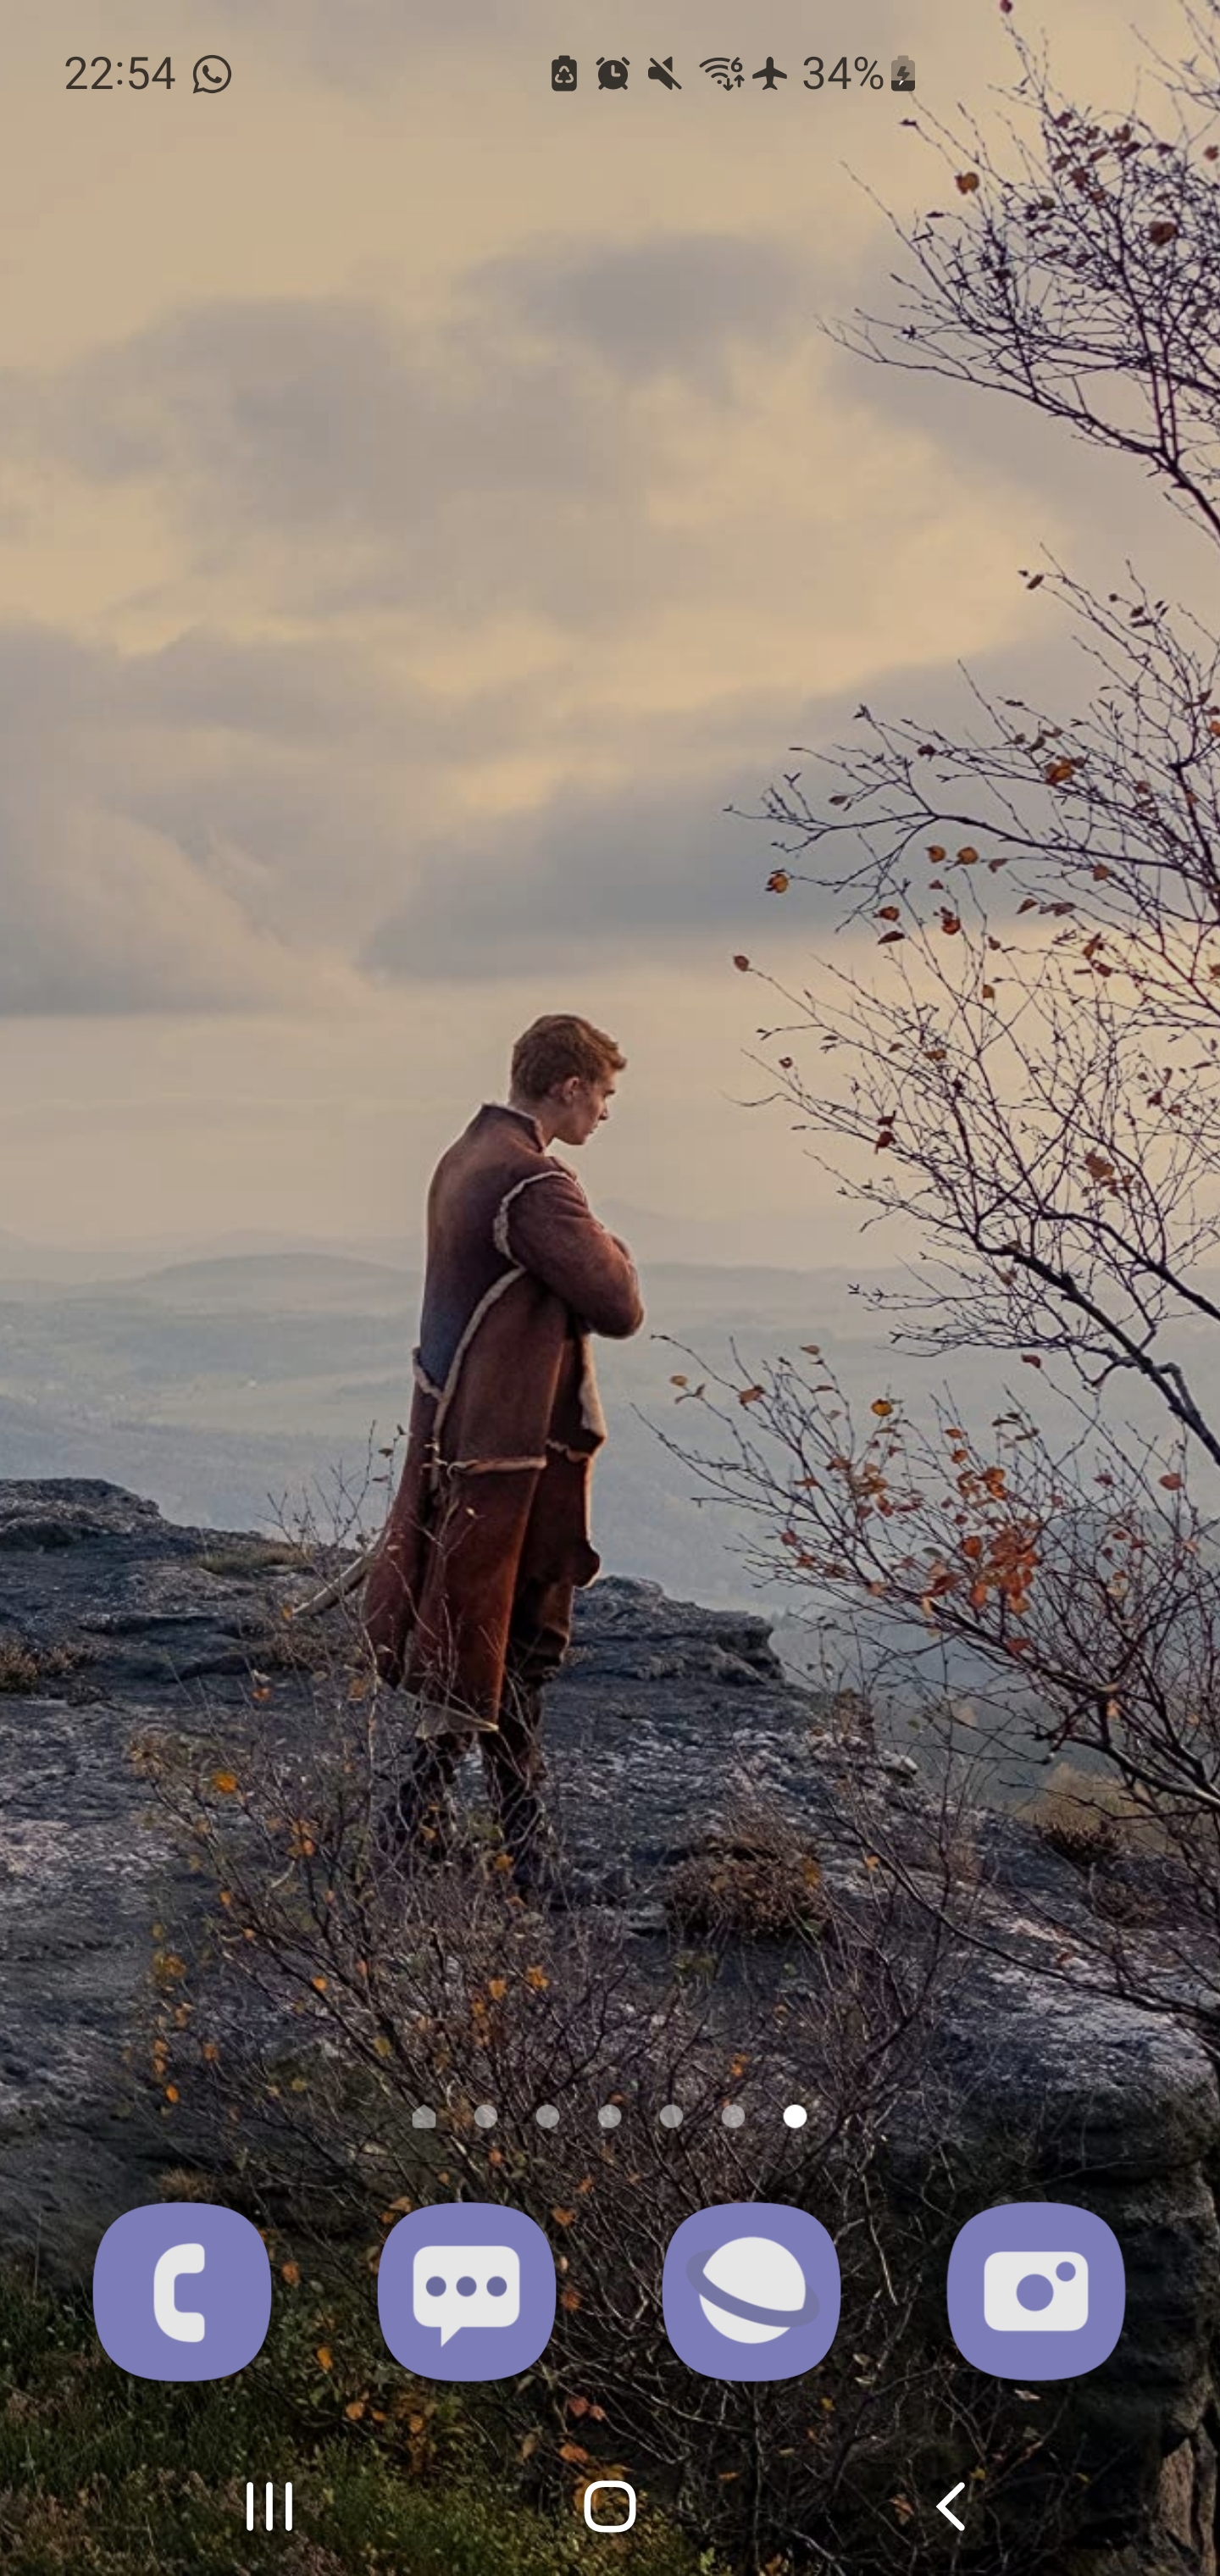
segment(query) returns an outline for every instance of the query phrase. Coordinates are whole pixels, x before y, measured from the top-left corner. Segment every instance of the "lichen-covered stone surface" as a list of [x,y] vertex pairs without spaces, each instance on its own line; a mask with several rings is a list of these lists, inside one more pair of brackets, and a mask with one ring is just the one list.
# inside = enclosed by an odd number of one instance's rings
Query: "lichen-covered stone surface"
[[[269,1561],[265,1543],[167,1525],[153,1506],[102,1482],[0,1483],[0,2247],[41,2241],[51,2260],[83,2272],[110,2217],[156,2189],[156,2172],[181,2152],[123,2061],[162,1925],[185,1919],[197,1893],[156,1820],[131,1750],[148,1728],[205,1729],[221,1705],[235,1726],[258,1723],[249,1676],[269,1613],[302,1592],[301,1570]],[[1085,2198],[1111,2220],[1127,2254],[1128,2322],[1116,2357],[1094,2384],[1113,2454],[1104,2503],[1112,2545],[1096,2564],[1215,2573],[1220,2107],[1212,2058],[1189,2019],[1119,2000],[1099,1961],[1084,1875],[1017,1822],[985,1815],[953,1822],[971,1931],[941,2016],[929,2092],[895,2150],[897,2170],[937,2151],[929,2120],[960,2142],[1005,2136],[1026,2142],[1032,2187]],[[751,1813],[783,1818],[818,1853],[826,1883],[850,1904],[862,1893],[867,1846],[901,1866],[912,1903],[940,1901],[946,1834],[910,1758],[841,1736],[829,1703],[787,1681],[762,1618],[678,1604],[649,1584],[606,1578],[581,1597],[571,1666],[553,1692],[546,1736],[562,1836],[585,1883],[624,1908],[643,1956],[665,1937],[665,1894],[691,1856],[731,1839]],[[275,1724],[309,1737],[308,1677],[276,1675]]]

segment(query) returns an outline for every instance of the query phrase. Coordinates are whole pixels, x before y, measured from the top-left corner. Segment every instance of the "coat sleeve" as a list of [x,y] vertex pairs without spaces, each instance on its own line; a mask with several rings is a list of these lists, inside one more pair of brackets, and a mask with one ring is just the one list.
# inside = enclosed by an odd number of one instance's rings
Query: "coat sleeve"
[[512,1191],[503,1206],[500,1239],[509,1255],[553,1291],[593,1332],[624,1339],[641,1328],[644,1313],[636,1270],[627,1248],[596,1220],[576,1178],[558,1165]]

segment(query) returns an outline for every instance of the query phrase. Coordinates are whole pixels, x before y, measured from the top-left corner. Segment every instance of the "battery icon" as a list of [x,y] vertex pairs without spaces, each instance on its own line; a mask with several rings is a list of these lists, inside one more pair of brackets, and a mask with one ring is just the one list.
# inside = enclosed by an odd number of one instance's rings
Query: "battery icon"
[[913,57],[902,53],[891,62],[891,89],[896,92],[914,93],[915,88],[915,69]]

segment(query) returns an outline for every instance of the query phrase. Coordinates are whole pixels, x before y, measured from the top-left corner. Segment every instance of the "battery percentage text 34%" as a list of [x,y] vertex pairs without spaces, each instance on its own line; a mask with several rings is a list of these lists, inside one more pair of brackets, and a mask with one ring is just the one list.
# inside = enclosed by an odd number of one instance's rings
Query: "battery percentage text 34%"
[[[847,56],[842,56],[827,74],[822,57],[805,57],[805,70],[814,77],[806,79],[804,86],[813,90],[836,83],[845,89],[851,84]],[[854,59],[854,70],[862,86],[880,90],[885,87],[884,78],[876,62],[861,56]]]

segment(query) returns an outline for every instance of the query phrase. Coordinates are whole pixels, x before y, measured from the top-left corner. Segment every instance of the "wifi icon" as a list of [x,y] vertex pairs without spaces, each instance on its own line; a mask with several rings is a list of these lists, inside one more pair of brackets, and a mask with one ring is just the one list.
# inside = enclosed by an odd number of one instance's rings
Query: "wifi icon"
[[716,56],[705,59],[700,66],[708,76],[727,92],[735,87],[739,89],[743,83],[743,72],[741,59]]

